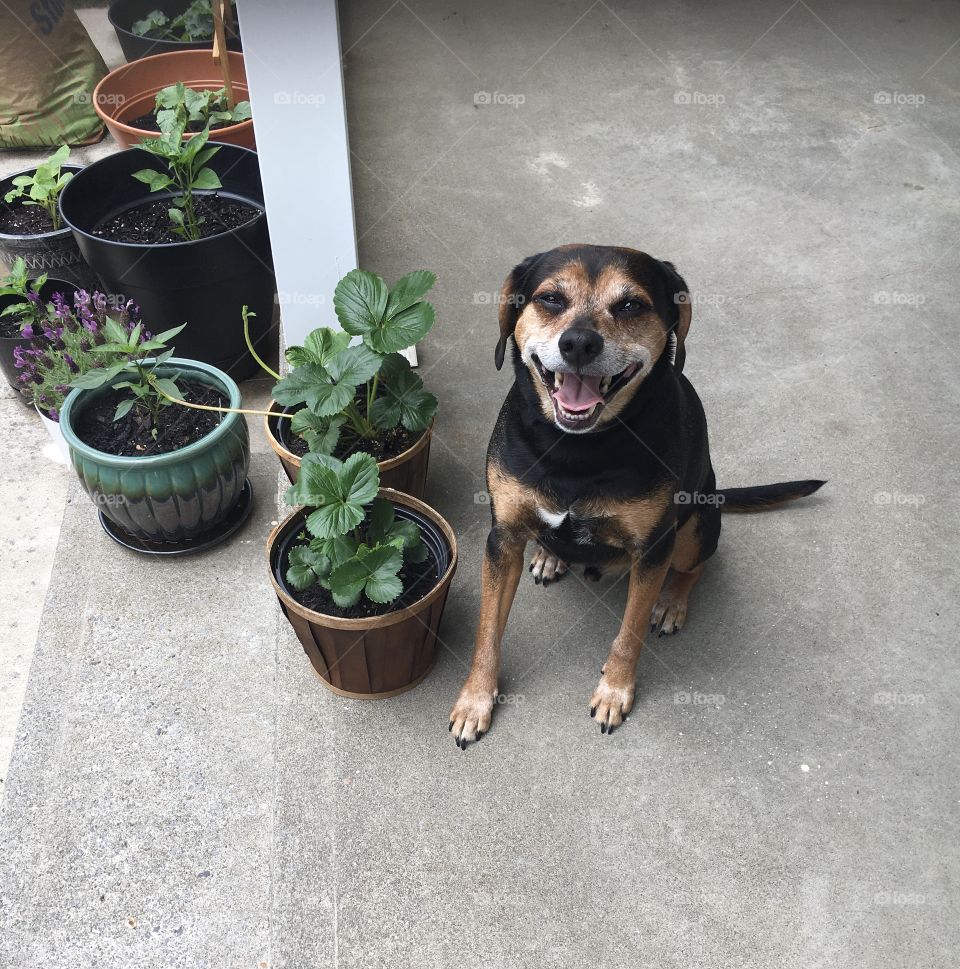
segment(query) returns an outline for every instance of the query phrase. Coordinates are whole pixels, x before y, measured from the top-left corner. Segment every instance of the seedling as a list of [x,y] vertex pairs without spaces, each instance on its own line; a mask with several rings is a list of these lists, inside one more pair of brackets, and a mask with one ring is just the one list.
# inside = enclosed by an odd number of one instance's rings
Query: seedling
[[166,349],[167,342],[178,334],[186,324],[168,330],[156,336],[145,338],[142,323],[138,323],[129,331],[111,318],[107,318],[104,325],[105,343],[94,347],[92,352],[110,361],[107,365],[84,374],[71,382],[70,387],[90,390],[103,386],[124,373],[128,378],[112,385],[116,390],[129,390],[129,396],[119,402],[114,415],[114,421],[121,420],[135,407],[155,440],[158,436],[160,415],[163,409],[171,405],[171,397],[177,398],[181,396],[177,383],[177,375],[160,377],[155,371],[174,354],[174,349]]
[[157,138],[144,140],[136,146],[161,159],[166,164],[167,174],[148,167],[134,173],[133,177],[147,185],[152,193],[174,188],[180,193],[173,198],[168,214],[174,232],[188,241],[200,239],[200,227],[205,220],[197,215],[194,193],[199,190],[215,190],[222,187],[219,176],[211,169],[204,166],[220,150],[218,145],[207,146],[210,131],[206,128],[189,139],[184,139],[185,123],[181,119]]
[[170,41],[189,42],[210,41],[213,36],[213,19],[209,0],[194,0],[180,15],[171,18],[160,10],[153,10],[142,19],[134,22],[131,27],[131,32],[138,36]]
[[342,462],[328,455],[312,453],[304,457],[297,483],[287,490],[285,500],[290,505],[305,505],[313,509],[306,519],[305,542],[291,549],[286,577],[291,586],[302,591],[318,583],[330,592],[335,603],[342,608],[353,606],[363,595],[375,603],[385,604],[394,601],[403,591],[403,584],[399,574],[405,561],[413,563],[423,562],[429,554],[415,522],[396,517],[392,502],[378,496],[379,476],[376,461],[366,453],[354,454]]
[[46,274],[29,281],[25,262],[22,257],[17,257],[9,273],[0,289],[0,296],[11,296],[22,297],[22,301],[6,306],[0,315],[18,317],[21,335],[27,338],[32,338],[52,310],[42,299],[39,292],[48,279]]
[[62,172],[61,167],[68,157],[70,150],[69,146],[63,145],[57,151],[38,166],[32,175],[18,175],[13,180],[14,188],[4,195],[7,204],[21,198],[23,206],[42,206],[49,216],[55,231],[60,229],[62,224],[58,209],[59,194],[74,175],[70,172]]
[[182,81],[161,90],[156,96],[155,115],[161,132],[170,131],[181,125],[184,130],[193,123],[207,128],[220,123],[235,124],[252,118],[250,101],[240,101],[233,108],[229,108],[226,89],[212,90],[198,90],[187,87]]

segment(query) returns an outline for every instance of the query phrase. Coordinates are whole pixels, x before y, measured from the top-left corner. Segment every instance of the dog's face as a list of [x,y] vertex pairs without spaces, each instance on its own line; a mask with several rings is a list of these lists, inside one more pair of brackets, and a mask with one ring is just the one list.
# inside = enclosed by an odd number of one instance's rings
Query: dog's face
[[690,321],[690,304],[685,284],[670,265],[639,251],[617,247],[567,245],[529,258],[517,266],[504,283],[500,307],[500,339],[495,360],[500,368],[507,339],[513,337],[539,397],[543,414],[565,433],[588,433],[616,419],[663,354],[676,354],[676,370],[683,367],[683,343]]

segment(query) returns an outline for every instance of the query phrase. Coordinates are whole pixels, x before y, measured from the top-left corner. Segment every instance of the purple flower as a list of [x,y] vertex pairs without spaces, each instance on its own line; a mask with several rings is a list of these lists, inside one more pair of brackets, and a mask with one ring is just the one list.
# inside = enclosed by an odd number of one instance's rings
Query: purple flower
[[85,339],[81,339],[79,347],[82,352],[88,352],[90,349],[90,345],[89,341]]
[[50,420],[59,423],[59,414],[56,408],[52,408],[48,410],[47,415]]
[[63,384],[57,384],[54,388],[55,392],[59,394],[64,395],[68,394],[72,389],[69,385]]
[[24,338],[28,339],[32,339],[34,336],[34,330],[31,324],[28,323],[22,327],[21,334]]
[[65,362],[66,362],[72,373],[78,373],[80,368],[76,363],[70,354],[64,352],[63,357]]
[[26,299],[35,305],[39,306],[42,302],[39,293],[31,291],[26,294]]
[[98,291],[93,294],[93,304],[96,310],[100,313],[106,312],[107,306],[107,298],[105,294]]

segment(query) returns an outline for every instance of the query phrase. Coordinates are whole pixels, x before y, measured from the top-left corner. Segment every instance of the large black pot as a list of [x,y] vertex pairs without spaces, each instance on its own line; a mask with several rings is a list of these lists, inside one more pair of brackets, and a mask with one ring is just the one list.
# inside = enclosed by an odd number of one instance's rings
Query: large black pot
[[[20,372],[14,363],[14,353],[17,346],[26,349],[30,344],[32,339],[19,336],[5,337],[0,330],[0,370],[10,386],[19,393],[21,386],[18,379]],[[78,288],[75,284],[64,280],[49,278],[38,291],[44,302],[50,302],[54,293],[59,292],[63,294],[68,304],[72,306],[74,295]],[[24,301],[18,296],[6,295],[0,297],[0,313],[8,306]],[[2,317],[4,324],[12,322],[11,316]],[[28,406],[32,406],[32,402],[25,396],[21,398]]]
[[251,338],[257,346],[264,338],[273,315],[275,282],[257,153],[234,145],[222,145],[207,165],[219,175],[223,188],[216,193],[254,206],[259,212],[246,224],[205,239],[153,245],[115,242],[95,236],[92,231],[113,217],[149,201],[172,197],[171,193],[149,193],[145,185],[131,176],[145,167],[165,172],[164,162],[140,148],[133,148],[106,157],[86,167],[61,193],[60,208],[65,222],[70,225],[85,259],[103,279],[106,292],[138,303],[145,326],[155,333],[187,323],[174,342],[178,355],[209,363],[236,379],[243,379],[259,369],[245,346],[241,310],[245,304],[258,315],[251,322]]
[[[24,258],[29,278],[35,278],[44,274],[72,282],[83,288],[94,289],[97,285],[96,278],[84,260],[69,227],[65,225],[61,229],[36,235],[23,236],[10,234],[0,231],[0,258],[10,266],[18,256]],[[33,175],[35,166],[0,179],[0,211],[14,209],[22,205],[22,200],[17,199],[9,203],[5,201],[6,194],[14,188],[13,180],[20,175]],[[77,173],[83,170],[81,166],[63,165],[61,170]]]
[[[115,30],[126,60],[131,61],[155,54],[181,50],[212,48],[212,41],[186,42],[153,39],[136,35],[132,31],[133,23],[144,18],[154,10],[160,10],[169,17],[180,15],[189,4],[190,0],[114,0],[108,8],[108,18]],[[238,52],[242,49],[239,35],[233,29],[227,28],[227,47]]]

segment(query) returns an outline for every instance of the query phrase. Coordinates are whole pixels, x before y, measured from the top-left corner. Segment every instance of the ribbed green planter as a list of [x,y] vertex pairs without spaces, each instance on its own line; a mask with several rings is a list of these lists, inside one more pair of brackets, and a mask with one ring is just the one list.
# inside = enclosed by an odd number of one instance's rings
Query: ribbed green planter
[[[230,513],[242,492],[248,469],[250,452],[247,425],[242,414],[227,414],[214,431],[179,451],[147,457],[116,456],[95,450],[78,439],[72,425],[87,406],[110,390],[110,385],[94,390],[73,390],[65,401],[60,416],[61,429],[70,450],[72,463],[89,495],[103,514],[134,537],[151,541],[176,542],[197,537],[215,527]],[[176,371],[185,377],[221,389],[228,407],[241,407],[241,394],[235,382],[216,367],[193,360],[172,358],[156,372],[164,376]]]

